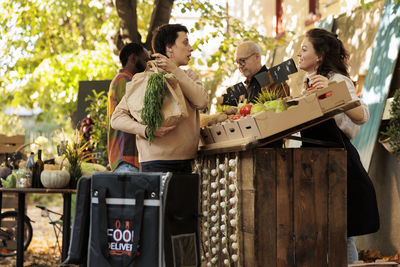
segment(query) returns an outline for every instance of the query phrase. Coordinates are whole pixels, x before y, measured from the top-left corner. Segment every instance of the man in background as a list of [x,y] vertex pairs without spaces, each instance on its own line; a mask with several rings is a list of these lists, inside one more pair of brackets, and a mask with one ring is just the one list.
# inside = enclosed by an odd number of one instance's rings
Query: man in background
[[122,131],[113,129],[110,124],[111,116],[119,102],[120,102],[126,91],[126,84],[131,81],[134,74],[145,71],[146,63],[149,59],[148,51],[139,44],[133,43],[129,43],[122,48],[119,57],[123,68],[119,72],[113,79],[111,83],[108,95],[107,111],[108,123],[107,142],[108,158],[111,170],[115,172],[134,171],[138,172],[139,168],[138,153],[136,146],[136,135],[122,132]]
[[[259,46],[255,43],[251,41],[245,41],[238,46],[235,55],[235,62],[238,66],[239,70],[246,79],[244,82],[246,89],[246,91],[243,97],[247,99],[247,103],[255,103],[256,99],[261,91],[261,87],[255,76],[263,72],[267,72],[268,70],[266,66],[261,64],[261,50]],[[290,95],[289,88],[286,86],[278,93],[280,97],[284,97]],[[275,90],[272,87],[267,90]],[[241,101],[242,99],[238,99]]]

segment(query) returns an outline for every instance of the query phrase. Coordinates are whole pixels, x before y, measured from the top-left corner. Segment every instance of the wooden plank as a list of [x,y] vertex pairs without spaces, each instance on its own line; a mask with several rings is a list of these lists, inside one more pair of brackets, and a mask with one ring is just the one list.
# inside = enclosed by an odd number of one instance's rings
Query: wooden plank
[[341,266],[346,266],[347,262],[347,168],[346,151],[339,149],[330,149],[329,152],[328,167],[329,165],[328,173],[329,177],[328,210],[329,223],[328,234],[328,251],[329,265],[330,267]]
[[293,225],[293,153],[293,149],[279,149],[276,154],[277,186],[277,201],[276,203],[277,207],[276,211],[277,227],[277,267],[295,267],[295,254]]
[[257,265],[244,265],[247,266],[256,266],[263,267],[267,262],[269,266],[276,266],[276,256],[277,252],[276,243],[277,236],[276,213],[276,149],[256,149],[256,168],[257,170],[255,180],[256,185],[255,208],[254,218],[255,216],[256,237],[255,241]]
[[322,213],[327,211],[327,204],[322,197],[324,193],[326,198],[327,189],[323,187],[324,179],[320,179],[325,175],[324,172],[328,158],[324,154],[323,149],[304,149],[300,150],[295,150],[293,158],[294,163],[294,230],[296,238],[295,250],[296,256],[296,266],[327,266],[326,257],[327,250],[326,229],[327,220],[326,215]]
[[25,142],[25,135],[5,136],[7,135],[0,134],[0,144],[24,144]]
[[362,126],[359,134],[352,142],[358,150],[364,167],[368,171],[372,155],[378,134],[381,118],[393,75],[393,71],[398,57],[400,42],[400,37],[398,33],[400,32],[400,4],[390,0],[386,0],[383,9],[374,44],[369,68],[367,72],[364,84],[362,90],[362,98],[369,108],[370,118],[368,122]]
[[20,143],[22,144],[12,145],[8,145],[0,144],[0,153],[2,154],[7,153],[11,153],[16,152],[18,148],[24,144],[25,143]]

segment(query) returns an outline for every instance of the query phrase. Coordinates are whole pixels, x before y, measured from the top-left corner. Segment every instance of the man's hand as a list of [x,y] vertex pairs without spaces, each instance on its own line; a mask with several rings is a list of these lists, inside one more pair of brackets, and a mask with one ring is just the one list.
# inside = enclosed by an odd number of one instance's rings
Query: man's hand
[[171,131],[176,128],[176,125],[171,126],[165,127],[161,126],[160,129],[154,131],[154,136],[161,137],[167,134]]

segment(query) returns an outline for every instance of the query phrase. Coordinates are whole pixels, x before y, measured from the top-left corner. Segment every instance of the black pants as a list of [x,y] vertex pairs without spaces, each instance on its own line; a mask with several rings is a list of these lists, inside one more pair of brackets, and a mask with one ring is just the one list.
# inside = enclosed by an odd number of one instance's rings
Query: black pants
[[162,172],[183,173],[192,173],[191,160],[159,160],[155,161],[141,162],[141,171],[144,172]]

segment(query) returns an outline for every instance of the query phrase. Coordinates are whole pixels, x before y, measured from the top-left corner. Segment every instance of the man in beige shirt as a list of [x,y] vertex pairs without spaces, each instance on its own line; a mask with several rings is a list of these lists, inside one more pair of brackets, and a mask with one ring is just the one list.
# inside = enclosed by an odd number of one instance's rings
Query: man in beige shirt
[[186,105],[188,113],[188,117],[181,120],[176,126],[166,127],[162,127],[158,130],[154,132],[155,139],[150,145],[146,136],[146,125],[140,124],[131,117],[128,106],[124,97],[113,113],[111,121],[111,126],[116,129],[137,135],[137,146],[139,154],[139,161],[143,172],[180,172],[191,173],[191,160],[196,156],[199,139],[200,124],[199,119],[199,110],[204,109],[208,105],[209,99],[208,95],[197,74],[192,69],[184,70],[178,67],[187,65],[190,59],[193,49],[189,43],[188,36],[188,31],[185,26],[178,24],[170,24],[161,26],[157,29],[153,37],[152,44],[154,52],[153,57],[155,56],[158,67],[175,75],[179,83],[185,98]]

